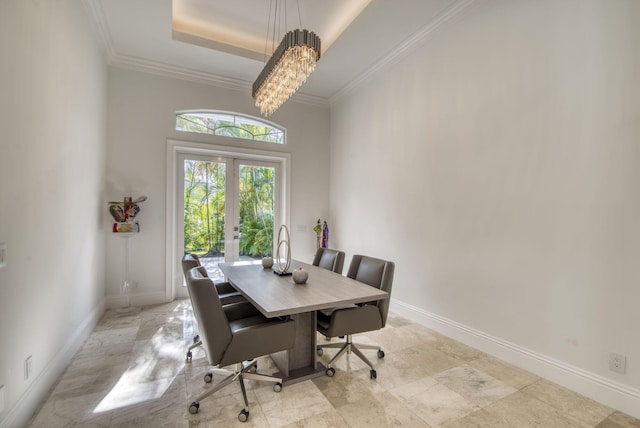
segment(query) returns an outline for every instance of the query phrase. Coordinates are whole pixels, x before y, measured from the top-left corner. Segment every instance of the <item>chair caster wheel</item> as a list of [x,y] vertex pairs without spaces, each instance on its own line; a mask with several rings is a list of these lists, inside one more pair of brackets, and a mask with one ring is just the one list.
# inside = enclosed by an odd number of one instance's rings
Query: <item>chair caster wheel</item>
[[211,383],[213,379],[213,374],[211,373],[206,373],[204,377],[204,382],[207,383]]
[[277,383],[273,385],[273,390],[276,392],[281,392],[282,388],[282,383]]
[[197,414],[199,409],[199,403],[197,402],[192,402],[188,409],[190,414]]
[[329,377],[333,377],[335,374],[335,369],[333,368],[328,368],[326,371],[326,375]]
[[248,420],[249,416],[249,411],[243,409],[239,414],[238,416],[238,420],[241,422],[245,422]]
[[194,344],[199,342],[200,341],[200,337],[201,336],[197,335],[193,337],[193,342]]
[[192,361],[192,352],[190,351],[188,351],[186,355],[186,362],[188,363]]
[[377,379],[377,374],[376,370],[372,369],[370,372],[370,379],[375,379],[373,380]]
[[378,350],[377,355],[378,358],[381,359],[385,357],[385,354],[383,350]]
[[317,351],[317,355],[321,357],[323,354],[323,349],[321,348],[317,348],[316,353]]

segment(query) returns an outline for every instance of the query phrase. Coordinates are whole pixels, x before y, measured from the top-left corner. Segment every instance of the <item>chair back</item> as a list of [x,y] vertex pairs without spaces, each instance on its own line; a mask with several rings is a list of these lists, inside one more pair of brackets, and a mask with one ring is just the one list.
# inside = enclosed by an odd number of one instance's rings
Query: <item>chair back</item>
[[383,328],[386,324],[390,301],[390,296],[392,287],[395,263],[376,258],[360,255],[354,255],[350,264],[347,277],[351,278],[389,293],[389,297],[373,303],[377,306],[380,312]]
[[182,266],[183,274],[185,275],[185,279],[186,279],[187,273],[189,270],[193,268],[201,265],[200,261],[197,255],[188,253],[186,253],[183,257],[181,262]]
[[324,248],[318,248],[315,255],[313,260],[312,265],[320,267],[337,273],[342,274],[345,255],[344,252],[332,249]]
[[217,365],[221,360],[232,338],[232,333],[216,289],[212,280],[206,276],[206,270],[202,267],[197,267],[187,271],[187,285],[195,317],[197,318],[200,338],[209,361],[212,365]]

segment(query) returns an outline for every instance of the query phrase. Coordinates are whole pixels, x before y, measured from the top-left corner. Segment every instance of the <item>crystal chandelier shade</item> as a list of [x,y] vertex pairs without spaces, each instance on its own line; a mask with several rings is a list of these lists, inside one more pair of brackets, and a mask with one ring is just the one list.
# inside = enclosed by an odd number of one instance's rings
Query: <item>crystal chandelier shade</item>
[[321,42],[319,37],[314,33],[307,30],[296,29],[287,33],[265,66],[253,85],[252,95],[255,100],[255,104],[264,116],[269,116],[274,112],[289,98],[297,91],[311,73],[315,70],[316,64],[320,57]]

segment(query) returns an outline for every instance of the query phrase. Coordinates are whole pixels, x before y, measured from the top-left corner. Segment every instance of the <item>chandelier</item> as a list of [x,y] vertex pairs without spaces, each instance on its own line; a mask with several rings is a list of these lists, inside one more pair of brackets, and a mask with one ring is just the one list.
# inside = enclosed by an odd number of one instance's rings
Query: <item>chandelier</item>
[[305,29],[298,29],[287,32],[277,48],[254,83],[252,90],[252,95],[255,100],[255,104],[266,118],[274,112],[297,91],[315,69],[317,62],[320,58],[321,43],[320,39],[316,34]]

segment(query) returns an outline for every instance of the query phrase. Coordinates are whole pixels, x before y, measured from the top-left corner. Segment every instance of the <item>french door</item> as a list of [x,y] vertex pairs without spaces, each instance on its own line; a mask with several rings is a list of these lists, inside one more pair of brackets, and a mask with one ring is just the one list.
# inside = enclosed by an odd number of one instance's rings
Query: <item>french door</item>
[[[241,260],[257,261],[265,256],[273,254],[274,231],[284,222],[282,215],[282,163],[249,156],[239,157],[197,153],[180,153],[176,156],[175,217],[176,256],[186,253],[197,253],[212,279],[219,280],[223,278],[217,263]],[[177,296],[187,296],[183,286],[174,288]]]

